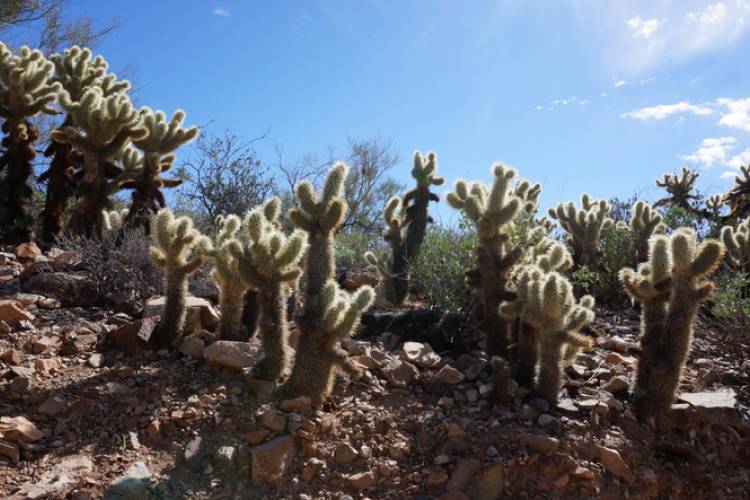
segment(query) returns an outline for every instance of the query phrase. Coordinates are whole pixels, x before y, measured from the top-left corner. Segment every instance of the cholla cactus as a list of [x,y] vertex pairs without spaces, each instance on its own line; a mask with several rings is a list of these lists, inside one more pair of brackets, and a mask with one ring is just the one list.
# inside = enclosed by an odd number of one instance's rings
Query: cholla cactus
[[690,351],[693,334],[693,325],[700,305],[708,300],[712,294],[714,285],[708,278],[721,262],[725,248],[718,240],[706,239],[698,246],[695,230],[681,227],[670,236],[654,235],[650,241],[648,262],[641,264],[637,271],[627,268],[620,271],[620,278],[627,293],[642,304],[641,327],[641,356],[638,364],[637,379],[634,393],[636,412],[642,416],[651,416],[668,410],[673,401],[685,361]]
[[[574,300],[572,286],[569,281],[557,272],[546,272],[537,266],[529,265],[520,270],[517,282],[517,298],[513,301],[504,303],[500,309],[501,315],[511,318],[519,317],[527,326],[526,334],[535,334],[539,351],[539,373],[535,390],[548,401],[556,402],[561,386],[563,347],[572,346],[577,349],[590,346],[590,339],[577,333],[579,329],[593,320],[594,316],[593,308],[594,300],[591,296],[584,296],[578,304]],[[525,377],[533,377],[534,364],[530,364],[530,359],[521,358]]]
[[670,173],[664,175],[661,181],[656,180],[656,186],[663,188],[667,191],[668,196],[656,202],[653,206],[658,207],[664,205],[671,204],[679,206],[689,211],[695,210],[692,203],[700,200],[699,196],[693,193],[696,181],[700,174],[693,171],[687,167],[683,167],[681,175]]
[[83,197],[82,203],[72,217],[70,225],[74,233],[89,236],[101,234],[103,210],[111,208],[110,196],[119,189],[118,177],[123,171],[114,161],[131,141],[145,138],[149,131],[141,126],[138,114],[126,94],[120,93],[107,95],[98,85],[85,90],[80,101],[74,101],[64,90],[60,96],[60,105],[70,115],[75,126],[67,126],[52,132],[51,138],[58,142],[68,144],[84,155],[83,174],[78,186],[79,192]]
[[110,235],[115,233],[122,228],[124,221],[128,214],[128,208],[123,209],[107,210],[103,211],[103,223],[105,232]]
[[651,237],[656,234],[663,234],[666,229],[666,225],[662,223],[662,217],[651,205],[639,199],[634,205],[632,215],[628,223],[628,227],[632,232],[636,239],[636,254],[637,262],[641,262],[646,260],[648,255],[648,242]]
[[439,202],[439,197],[430,191],[430,187],[442,185],[445,179],[437,176],[437,161],[435,153],[431,152],[425,157],[418,150],[414,156],[414,166],[411,173],[417,183],[416,188],[405,194],[403,201],[397,196],[390,199],[384,211],[384,218],[387,228],[383,238],[391,245],[391,257],[381,262],[371,253],[364,255],[368,262],[379,270],[386,299],[394,305],[401,305],[408,296],[409,286],[409,265],[418,254],[424,239],[427,223],[432,221],[428,214],[428,205],[430,201]]
[[726,249],[728,256],[728,262],[734,270],[741,270],[750,271],[750,217],[739,223],[736,227],[728,226],[723,227],[721,233],[721,239]]
[[187,217],[176,217],[170,209],[161,209],[154,218],[155,230],[152,235],[153,245],[150,249],[150,256],[153,263],[165,272],[166,280],[166,302],[163,316],[153,338],[155,344],[161,346],[170,346],[182,335],[186,316],[186,299],[188,291],[188,279],[204,262],[204,249],[210,247],[210,242],[194,228],[192,220]]
[[165,178],[161,175],[170,170],[175,159],[173,152],[181,146],[190,143],[198,134],[198,127],[182,128],[186,113],[178,109],[168,122],[164,111],[154,111],[145,107],[140,111],[141,125],[148,130],[148,136],[133,141],[133,145],[143,152],[143,160],[124,170],[120,187],[126,189],[132,189],[132,199],[129,216],[126,222],[130,227],[142,227],[150,232],[149,223],[152,215],[161,208],[166,207],[166,200],[161,190],[163,188],[176,187],[182,183],[182,179]]
[[[38,179],[47,182],[47,193],[45,201],[45,208],[42,214],[42,238],[46,241],[54,241],[60,234],[63,228],[63,218],[70,198],[75,192],[77,171],[81,168],[83,157],[68,144],[52,140],[43,154],[47,157],[52,157],[49,167]],[[61,54],[52,54],[49,58],[55,66],[55,73],[51,81],[60,83],[72,101],[79,101],[87,88],[98,85],[106,95],[128,91],[131,85],[126,81],[117,81],[113,75],[107,75],[108,64],[101,56],[92,57],[90,49],[74,46],[67,49]],[[68,113],[59,129],[76,125]]]
[[212,276],[219,290],[219,306],[221,314],[221,320],[219,328],[220,336],[223,340],[243,341],[248,338],[247,332],[243,332],[242,323],[243,299],[248,287],[246,283],[239,278],[238,264],[230,249],[231,245],[235,240],[241,225],[241,219],[235,215],[223,216],[219,215],[215,220],[218,231],[216,238],[206,254],[211,257],[213,265]]
[[522,255],[522,250],[517,248],[510,252],[506,249],[509,238],[507,226],[529,201],[513,196],[512,182],[516,174],[515,170],[501,163],[496,163],[491,167],[495,178],[491,187],[476,182],[470,184],[462,180],[455,182],[454,191],[447,194],[447,201],[454,208],[460,210],[475,224],[477,233],[476,264],[474,268],[466,272],[466,280],[469,287],[478,291],[479,300],[474,313],[479,329],[486,336],[488,353],[492,356],[506,356],[509,343],[509,323],[498,313],[500,302],[514,298],[508,289],[508,282],[511,269]]
[[300,261],[305,251],[305,234],[299,230],[288,236],[279,230],[266,216],[265,211],[269,205],[273,206],[271,212],[277,212],[281,202],[277,197],[251,211],[245,219],[245,231],[240,235],[240,239],[232,241],[229,245],[229,250],[236,263],[240,278],[248,287],[257,290],[261,314],[260,325],[260,333],[265,356],[256,369],[259,376],[271,380],[276,380],[287,374],[291,360],[287,322],[287,301],[290,285],[299,279],[302,272]]
[[740,167],[740,175],[735,177],[735,186],[724,196],[723,200],[730,208],[730,213],[728,219],[735,220],[750,216],[750,165]]
[[0,171],[6,169],[5,175],[0,184],[0,205],[3,209],[0,223],[7,230],[6,241],[30,241],[33,236],[33,222],[28,210],[33,191],[27,182],[33,173],[32,161],[36,155],[34,144],[39,135],[37,130],[28,119],[41,113],[52,114],[57,112],[49,106],[56,98],[60,90],[60,84],[48,81],[54,69],[53,64],[45,59],[41,52],[24,46],[15,55],[0,41],[0,115],[4,120],[2,127],[4,135],[2,142],[3,152],[0,158]]
[[599,245],[601,231],[609,227],[614,222],[609,218],[610,206],[606,200],[594,200],[587,194],[583,194],[581,201],[582,208],[578,209],[571,201],[566,204],[560,204],[554,209],[549,209],[549,216],[558,221],[567,234],[568,242],[573,250],[573,258],[575,263],[580,266],[586,266],[593,271],[599,271],[601,252]]
[[[340,196],[349,168],[343,163],[337,163],[330,170],[319,198],[310,182],[303,181],[296,189],[298,207],[289,211],[292,223],[308,234],[308,248],[305,272],[305,308],[297,322],[301,331],[293,368],[290,377],[282,388],[282,393],[288,396],[308,395],[316,404],[323,401],[330,393],[336,369],[357,372],[348,360],[346,352],[340,347],[340,341],[352,334],[359,321],[359,315],[370,306],[374,298],[374,290],[369,287],[363,287],[350,296],[334,288],[335,293],[331,293],[331,284],[335,271],[335,251],[333,243],[334,232],[342,223],[347,207],[346,203]],[[340,321],[334,321],[332,314],[335,309],[346,317]],[[344,302],[344,306],[337,305]]]

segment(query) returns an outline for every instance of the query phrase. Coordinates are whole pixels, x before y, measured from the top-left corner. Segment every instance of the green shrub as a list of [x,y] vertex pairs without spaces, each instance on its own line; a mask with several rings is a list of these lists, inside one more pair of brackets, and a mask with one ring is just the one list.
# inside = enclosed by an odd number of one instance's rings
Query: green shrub
[[629,229],[613,225],[602,231],[600,246],[602,253],[602,270],[596,277],[596,284],[592,291],[599,304],[615,307],[627,307],[630,302],[622,287],[618,275],[621,268],[628,267],[637,267],[636,257],[636,241],[635,236]]
[[716,287],[711,304],[711,312],[728,325],[727,332],[733,334],[747,335],[748,323],[750,319],[750,299],[748,292],[750,288],[750,276],[745,271],[733,271],[725,270],[716,277]]
[[358,272],[368,270],[369,266],[364,258],[364,254],[369,251],[373,251],[377,255],[386,250],[381,238],[377,238],[360,231],[355,231],[336,233],[334,241],[337,263],[337,267],[348,272]]

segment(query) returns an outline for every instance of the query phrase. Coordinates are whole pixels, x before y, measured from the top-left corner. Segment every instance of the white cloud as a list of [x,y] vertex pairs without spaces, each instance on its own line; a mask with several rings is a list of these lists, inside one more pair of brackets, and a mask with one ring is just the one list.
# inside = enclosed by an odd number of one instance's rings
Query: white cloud
[[640,80],[639,85],[645,85],[652,82],[657,78],[655,77],[650,77],[642,80]]
[[664,104],[637,109],[620,115],[621,118],[630,118],[639,119],[643,121],[650,120],[660,120],[677,113],[692,113],[696,115],[707,115],[712,113],[711,109],[707,107],[694,105],[687,101],[683,101],[675,104]]
[[727,165],[727,155],[736,143],[736,138],[727,136],[716,138],[709,138],[702,140],[695,152],[689,155],[679,157],[686,161],[700,165],[706,168],[713,166],[714,164]]
[[727,112],[722,115],[719,121],[720,125],[738,129],[748,132],[750,132],[750,98],[740,99],[720,98],[716,100],[717,104],[726,108]]
[[619,80],[614,83],[614,87],[617,88],[623,86],[627,84],[627,81],[623,80]]
[[708,5],[703,11],[691,12],[687,13],[687,18],[698,23],[702,26],[707,26],[719,23],[726,19],[728,15],[727,6],[722,2],[716,2],[718,3]]
[[656,18],[645,20],[638,15],[627,20],[626,23],[633,32],[633,37],[635,38],[642,37],[646,39],[650,38],[659,27],[663,21]]
[[221,6],[217,6],[219,7],[214,8],[212,12],[214,15],[222,17],[230,17],[231,13],[230,13],[229,9],[225,8]]
[[748,148],[736,155],[734,155],[728,160],[726,164],[730,167],[734,169],[739,172],[741,167],[745,166],[750,165],[750,148]]

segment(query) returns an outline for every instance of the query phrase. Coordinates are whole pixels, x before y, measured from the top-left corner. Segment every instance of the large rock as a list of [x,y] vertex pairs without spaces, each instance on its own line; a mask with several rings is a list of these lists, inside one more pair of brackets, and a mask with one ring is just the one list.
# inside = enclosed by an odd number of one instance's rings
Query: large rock
[[118,350],[130,354],[136,354],[145,350],[149,349],[149,343],[151,336],[158,325],[160,318],[159,316],[149,316],[139,320],[122,325],[109,332],[108,337],[113,343]]
[[125,473],[114,481],[104,493],[104,500],[138,500],[146,498],[151,480],[151,474],[148,468],[144,462],[138,461],[133,464]]
[[251,452],[251,475],[252,479],[256,484],[271,483],[279,480],[287,470],[296,456],[297,452],[297,447],[294,438],[288,434],[274,439],[268,442],[255,447]]
[[0,417],[0,434],[4,438],[14,441],[34,442],[45,436],[33,423],[23,416],[16,417]]
[[600,445],[596,447],[598,459],[607,471],[630,484],[635,483],[635,478],[629,466],[624,461],[618,451]]
[[401,356],[407,361],[421,368],[435,368],[441,361],[440,356],[433,351],[430,345],[418,342],[406,342],[403,344]]
[[261,356],[259,343],[252,343],[233,341],[222,341],[214,342],[205,348],[203,352],[203,357],[210,366],[240,370],[254,366]]
[[61,272],[37,272],[22,280],[22,289],[27,292],[39,294],[56,299],[65,307],[89,307],[100,305],[103,301],[103,297],[94,279],[83,273]]
[[[220,317],[218,313],[208,300],[192,296],[186,297],[186,318],[184,332],[187,335],[200,332],[204,330],[213,331],[218,327]],[[142,317],[157,316],[163,316],[166,301],[166,297],[161,296],[147,299],[144,305]]]
[[386,377],[389,383],[394,386],[404,388],[409,386],[419,378],[419,370],[412,364],[399,359],[392,359],[381,370]]
[[65,457],[63,461],[46,470],[37,481],[30,481],[22,485],[20,493],[27,499],[60,498],[66,498],[68,493],[77,485],[79,480],[90,473],[93,469],[93,463],[88,457],[80,456]]
[[733,389],[729,388],[716,391],[692,393],[684,393],[680,394],[679,399],[693,406],[699,415],[708,422],[715,424],[734,425],[738,425],[740,421],[739,413],[736,408],[736,394]]
[[34,315],[25,310],[20,302],[13,300],[4,300],[0,300],[0,320],[10,324],[23,320],[32,321],[35,319]]

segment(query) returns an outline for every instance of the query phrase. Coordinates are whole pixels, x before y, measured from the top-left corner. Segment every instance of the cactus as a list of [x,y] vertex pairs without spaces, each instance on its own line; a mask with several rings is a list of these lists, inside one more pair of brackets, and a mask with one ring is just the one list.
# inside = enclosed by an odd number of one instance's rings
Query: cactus
[[652,416],[670,410],[683,368],[691,347],[693,332],[693,324],[700,306],[710,298],[715,285],[707,278],[721,262],[725,249],[718,240],[706,239],[698,246],[695,230],[681,227],[670,236],[656,235],[649,240],[649,260],[639,266],[638,271],[628,268],[621,270],[620,278],[627,293],[642,304],[641,325],[641,354],[638,364],[637,377],[634,395],[636,412],[641,416]]
[[79,101],[74,101],[65,90],[60,94],[59,101],[62,108],[70,115],[75,126],[68,126],[51,132],[51,138],[58,142],[68,144],[84,155],[82,175],[78,185],[78,193],[84,198],[71,218],[69,226],[73,233],[89,237],[101,235],[103,223],[103,210],[112,208],[111,195],[119,189],[119,177],[123,170],[114,162],[132,140],[144,139],[149,131],[140,124],[139,116],[126,94],[120,93],[107,93],[117,84],[111,76],[100,85],[87,88]]
[[738,220],[742,218],[750,216],[750,165],[740,167],[740,175],[735,177],[735,186],[724,196],[723,200],[730,208],[729,220]]
[[153,263],[165,272],[166,300],[163,317],[151,340],[158,346],[171,346],[183,333],[186,314],[186,299],[188,291],[188,278],[203,264],[206,248],[210,248],[210,243],[193,226],[192,220],[187,217],[176,217],[170,209],[162,209],[154,217],[155,230],[152,235],[153,245],[150,249],[150,256]]
[[427,223],[432,221],[428,214],[428,205],[430,201],[438,202],[440,198],[429,190],[431,186],[443,185],[444,179],[437,176],[437,161],[435,153],[431,152],[425,157],[417,151],[414,156],[414,167],[411,173],[417,183],[416,188],[406,193],[402,201],[398,196],[390,199],[384,211],[384,218],[387,228],[383,238],[391,245],[391,257],[380,263],[372,252],[365,255],[366,260],[380,271],[385,298],[394,305],[401,305],[409,294],[409,268],[412,261],[418,254],[424,239]]
[[600,233],[614,222],[609,218],[610,206],[606,200],[592,200],[588,194],[583,194],[581,201],[582,208],[578,209],[572,202],[565,204],[560,204],[554,209],[549,209],[549,217],[558,220],[560,224],[567,233],[567,240],[573,251],[574,262],[579,266],[587,266],[590,270],[595,272],[600,270],[601,249],[599,245]]
[[290,285],[298,279],[302,272],[299,262],[304,254],[306,242],[304,233],[298,230],[287,237],[266,216],[264,212],[267,206],[273,204],[277,213],[281,202],[277,197],[251,211],[245,219],[245,229],[240,238],[229,243],[229,251],[235,259],[240,278],[248,287],[257,290],[261,314],[260,325],[260,333],[264,351],[264,358],[255,369],[258,376],[271,380],[276,380],[287,374],[291,359],[287,321],[287,301]]
[[[52,157],[49,167],[39,178],[40,182],[47,181],[45,207],[42,213],[42,237],[44,241],[53,242],[60,235],[63,228],[63,219],[69,200],[75,194],[76,180],[76,173],[80,170],[83,159],[82,155],[73,149],[71,145],[52,140],[43,154],[47,157]],[[101,84],[107,79],[106,87],[110,93],[125,92],[130,88],[127,81],[116,82],[113,76],[106,77],[108,66],[105,60],[100,56],[93,58],[89,49],[72,46],[60,54],[52,54],[49,58],[56,69],[51,81],[60,83],[73,101],[79,101],[87,88]],[[67,114],[59,129],[75,125],[71,116]]]
[[648,256],[648,242],[652,235],[665,233],[666,225],[662,223],[662,217],[651,205],[639,199],[634,205],[632,215],[628,223],[628,227],[632,232],[636,240],[636,262],[642,262],[646,260]]
[[110,235],[114,234],[122,228],[124,221],[128,214],[128,208],[123,209],[107,210],[103,211],[103,218],[104,230],[106,234]]
[[292,223],[308,234],[308,248],[305,270],[305,307],[297,322],[301,332],[293,367],[289,378],[281,389],[282,394],[292,397],[303,395],[308,396],[318,405],[330,394],[336,369],[356,373],[356,368],[348,361],[346,352],[340,347],[340,342],[352,334],[358,325],[361,313],[370,307],[374,299],[374,289],[364,286],[352,294],[340,290],[334,279],[335,267],[334,232],[342,223],[348,205],[340,196],[349,168],[343,163],[337,163],[330,170],[319,198],[312,185],[306,181],[301,182],[296,189],[297,208],[291,209],[289,213]]
[[469,184],[462,180],[455,182],[454,191],[447,193],[447,201],[454,208],[462,211],[467,218],[475,223],[477,235],[476,258],[475,267],[466,272],[467,285],[472,289],[478,291],[478,303],[473,312],[478,328],[487,338],[487,349],[490,356],[507,357],[510,332],[508,321],[499,315],[499,306],[502,301],[514,299],[513,294],[509,291],[508,282],[511,269],[523,254],[519,247],[509,252],[506,247],[509,239],[506,227],[522,209],[532,208],[532,202],[513,195],[511,183],[516,174],[515,170],[501,163],[496,163],[491,167],[495,178],[491,187],[478,183]]
[[198,133],[198,127],[182,128],[186,113],[178,109],[168,123],[164,113],[144,107],[140,112],[141,125],[148,130],[148,136],[133,141],[133,145],[142,151],[143,155],[141,161],[134,161],[127,165],[120,177],[120,188],[132,190],[130,211],[125,222],[129,227],[142,227],[150,233],[149,223],[154,212],[166,207],[166,200],[160,189],[178,186],[182,183],[181,179],[165,178],[161,175],[170,169],[175,159],[173,152],[178,148],[194,140]]
[[[518,271],[516,299],[505,303],[500,308],[500,313],[505,317],[520,318],[532,335],[536,336],[539,358],[539,372],[535,388],[539,395],[552,402],[556,402],[561,387],[563,347],[572,346],[577,349],[590,346],[590,339],[577,333],[579,329],[593,320],[594,314],[593,310],[594,300],[591,296],[584,296],[577,304],[574,299],[572,286],[568,280],[555,271],[547,272],[535,265],[527,265]],[[534,364],[530,364],[531,360],[523,359],[524,376],[533,376]]]
[[657,187],[663,188],[667,191],[668,196],[658,201],[653,205],[656,207],[667,205],[675,205],[691,212],[694,210],[693,203],[700,201],[700,197],[694,193],[695,183],[700,174],[686,167],[683,167],[681,175],[670,173],[664,175],[661,181],[657,180],[655,183]]
[[39,137],[38,132],[29,119],[41,113],[48,114],[57,114],[49,105],[56,99],[61,84],[48,81],[54,69],[53,64],[45,59],[41,52],[24,46],[15,54],[0,41],[0,115],[3,119],[2,130],[4,134],[2,141],[3,152],[0,158],[0,170],[6,169],[4,178],[0,182],[0,205],[3,209],[1,224],[7,232],[7,239],[19,242],[33,239],[33,222],[28,210],[33,191],[28,182],[33,173],[32,161],[36,155],[34,144]]
[[728,226],[723,227],[721,231],[721,239],[726,249],[728,263],[733,270],[743,270],[750,273],[750,217],[738,224],[736,227]]

